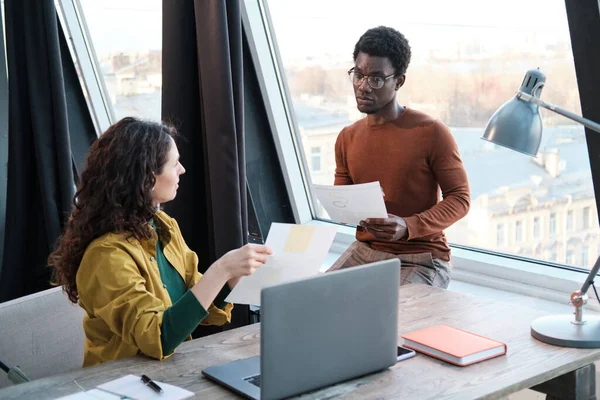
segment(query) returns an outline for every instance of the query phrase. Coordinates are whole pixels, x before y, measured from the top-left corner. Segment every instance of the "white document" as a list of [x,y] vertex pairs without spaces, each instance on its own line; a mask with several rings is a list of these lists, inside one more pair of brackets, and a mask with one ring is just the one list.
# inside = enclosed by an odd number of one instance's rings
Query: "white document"
[[143,383],[140,376],[128,375],[123,377],[98,386],[97,388],[103,391],[117,395],[121,398],[125,398],[135,400],[150,400],[154,399],[173,400],[182,400],[193,396],[194,393],[179,387],[157,381],[153,381],[164,391],[161,393],[157,393],[152,389]]
[[74,394],[58,398],[57,400],[120,400],[121,396],[114,395],[97,389],[93,389],[91,390],[78,392]]
[[273,254],[268,257],[267,262],[257,269],[254,274],[242,278],[226,299],[227,302],[241,304],[260,305],[260,297],[262,288],[273,285],[309,277],[318,274],[337,232],[337,226],[313,226],[273,223],[270,228],[266,243],[273,250]]
[[369,218],[387,218],[388,214],[385,205],[382,190],[378,181],[364,184],[346,185],[311,185],[315,194],[332,220],[340,223],[353,224],[358,225],[360,221]]

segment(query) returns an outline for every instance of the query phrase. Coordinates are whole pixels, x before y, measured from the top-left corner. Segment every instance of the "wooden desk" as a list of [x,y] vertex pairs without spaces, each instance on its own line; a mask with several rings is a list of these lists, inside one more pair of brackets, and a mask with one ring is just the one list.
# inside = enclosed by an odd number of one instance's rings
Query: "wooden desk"
[[[308,394],[303,398],[319,398],[450,399],[497,398],[562,376],[576,380],[570,381],[560,378],[573,389],[576,385],[582,398],[593,399],[595,395],[593,362],[600,359],[600,349],[576,349],[556,347],[539,342],[530,336],[530,321],[544,313],[522,308],[514,304],[503,303],[450,291],[419,285],[409,285],[400,287],[398,338],[405,333],[443,323],[452,325],[505,342],[509,346],[507,355],[462,368],[419,354],[415,357],[401,362],[389,369]],[[130,358],[6,388],[0,394],[1,399],[50,399],[77,392],[73,379],[86,389],[130,373],[138,375],[144,373],[157,380],[180,386],[196,393],[196,399],[222,399],[236,397],[233,393],[201,376],[202,368],[233,360],[252,356],[259,353],[259,325],[255,324],[182,344],[172,357],[162,362],[141,357]]]

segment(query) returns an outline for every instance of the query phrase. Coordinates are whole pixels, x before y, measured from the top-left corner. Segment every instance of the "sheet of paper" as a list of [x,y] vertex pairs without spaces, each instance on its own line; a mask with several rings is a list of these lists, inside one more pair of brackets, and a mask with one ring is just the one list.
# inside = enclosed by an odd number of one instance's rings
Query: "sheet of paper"
[[55,400],[120,400],[122,396],[119,396],[96,389],[85,391],[81,391],[67,396],[61,397]]
[[154,382],[163,389],[163,393],[157,393],[143,383],[140,376],[128,375],[123,377],[98,386],[97,389],[121,396],[125,396],[129,399],[138,400],[150,400],[154,399],[171,400],[182,400],[194,396],[193,392],[168,384],[157,381]]
[[319,201],[332,220],[340,223],[353,224],[358,225],[360,221],[369,218],[387,218],[388,214],[386,209],[382,192],[379,182],[371,182],[366,184],[344,185],[312,185],[313,191]]
[[227,302],[241,304],[260,305],[260,296],[262,288],[269,286],[300,279],[316,275],[319,271],[334,239],[338,228],[334,226],[306,226],[290,224],[272,223],[265,243],[272,248],[273,252],[264,265],[257,269],[253,275],[242,278],[226,299]]

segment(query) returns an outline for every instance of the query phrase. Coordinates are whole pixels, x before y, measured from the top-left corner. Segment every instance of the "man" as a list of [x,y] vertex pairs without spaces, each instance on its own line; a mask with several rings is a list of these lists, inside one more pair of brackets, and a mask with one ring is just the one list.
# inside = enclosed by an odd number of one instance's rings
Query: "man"
[[[470,198],[467,176],[451,132],[443,123],[420,112],[397,104],[396,94],[406,81],[405,75],[411,56],[410,47],[405,37],[395,29],[380,26],[369,30],[356,43],[353,55],[355,66],[348,72],[353,84],[358,110],[365,113],[366,117],[343,129],[338,136],[335,148],[336,160],[335,185],[349,185],[380,181],[389,218],[368,218],[360,223],[356,235],[357,240],[335,262],[329,271],[391,258],[399,258],[402,264],[401,283],[421,283],[446,288],[450,281],[450,251],[443,231],[468,213]],[[440,202],[440,188],[443,198]]]

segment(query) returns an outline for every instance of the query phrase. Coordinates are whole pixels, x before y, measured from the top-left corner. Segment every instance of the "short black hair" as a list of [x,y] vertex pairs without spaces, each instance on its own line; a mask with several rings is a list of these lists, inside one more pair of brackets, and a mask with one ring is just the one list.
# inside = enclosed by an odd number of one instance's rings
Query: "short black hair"
[[405,74],[411,59],[411,50],[408,41],[404,35],[398,31],[392,28],[383,26],[380,26],[367,30],[360,38],[354,47],[353,58],[355,62],[359,52],[378,57],[387,57],[391,62],[395,70],[397,75],[401,75]]

